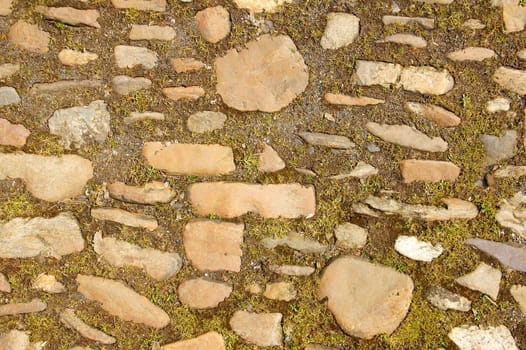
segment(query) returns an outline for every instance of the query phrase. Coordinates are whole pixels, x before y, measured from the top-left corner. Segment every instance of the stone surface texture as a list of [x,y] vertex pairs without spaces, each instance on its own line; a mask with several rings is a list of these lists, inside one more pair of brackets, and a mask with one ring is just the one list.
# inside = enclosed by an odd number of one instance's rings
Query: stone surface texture
[[262,347],[277,346],[281,346],[283,342],[283,332],[281,327],[282,313],[253,313],[240,310],[235,312],[229,322],[231,328],[235,333],[248,342]]
[[201,309],[215,308],[231,294],[233,289],[231,285],[221,282],[214,281],[203,278],[197,278],[184,281],[178,286],[178,296],[180,301],[184,304],[192,308]]
[[324,33],[321,39],[321,46],[325,49],[337,49],[350,44],[359,36],[359,18],[351,14],[331,12],[327,16],[327,25]]

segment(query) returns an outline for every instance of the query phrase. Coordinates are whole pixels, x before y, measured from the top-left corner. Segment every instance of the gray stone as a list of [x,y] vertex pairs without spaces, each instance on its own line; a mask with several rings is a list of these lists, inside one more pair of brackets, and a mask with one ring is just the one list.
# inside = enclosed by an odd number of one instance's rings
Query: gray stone
[[9,105],[13,104],[17,104],[21,102],[20,96],[18,94],[16,90],[12,87],[8,87],[4,86],[5,87],[0,87],[0,107]]
[[239,336],[248,342],[263,347],[278,346],[282,346],[283,340],[283,332],[281,327],[282,313],[253,313],[240,310],[235,312],[229,322],[231,329]]
[[475,238],[472,238],[465,241],[465,244],[474,246],[497,259],[501,264],[521,272],[526,272],[526,248],[523,246],[514,246],[498,242]]
[[359,18],[351,14],[331,12],[327,16],[327,23],[324,34],[321,39],[321,46],[325,49],[337,49],[351,44],[359,35]]
[[68,91],[74,89],[89,89],[103,87],[105,83],[101,80],[63,80],[50,83],[39,83],[33,84],[29,90],[30,95],[31,94],[52,93]]
[[526,95],[526,70],[519,70],[511,68],[505,67],[499,67],[495,72],[493,76],[493,81],[503,88],[507,90],[511,91],[520,95]]
[[301,132],[297,134],[304,139],[308,143],[312,145],[321,146],[340,149],[347,149],[352,148],[356,146],[350,139],[344,136],[312,132]]
[[486,150],[486,158],[483,165],[488,166],[498,163],[501,161],[514,157],[517,152],[518,133],[514,130],[506,130],[503,136],[500,137],[492,135],[488,135],[484,134],[480,136],[482,142]]
[[152,231],[158,228],[158,223],[155,217],[147,215],[134,213],[122,209],[114,208],[92,208],[91,211],[91,216],[96,219],[100,220],[117,222],[121,224],[133,227],[138,227],[147,229],[148,231]]
[[[2,80],[6,79],[19,72],[20,68],[20,64],[5,63],[4,64],[0,64],[0,80]],[[0,0],[0,4],[1,2],[3,0]]]
[[366,245],[368,235],[368,231],[366,229],[354,224],[350,223],[344,223],[336,226],[334,233],[337,240],[336,243],[337,246],[346,249],[352,249],[361,248]]
[[508,177],[515,178],[519,178],[523,176],[526,176],[526,166],[518,166],[508,165],[500,168],[493,173],[494,178],[503,178]]
[[480,30],[485,28],[486,26],[481,20],[477,19],[469,19],[463,23],[462,27],[466,27],[471,29],[474,30]]
[[448,148],[448,143],[439,137],[430,137],[414,128],[406,125],[396,125],[380,124],[372,122],[368,122],[365,127],[369,132],[387,142],[394,143],[404,147],[408,147],[422,151],[433,152],[445,152]]
[[113,344],[117,341],[114,337],[107,335],[107,334],[88,325],[75,315],[74,310],[70,309],[66,309],[60,313],[60,321],[67,327],[75,330],[79,333],[84,337],[88,339],[93,340],[102,344]]
[[146,69],[151,69],[155,67],[157,63],[158,57],[157,53],[146,48],[134,46],[119,45],[115,47],[114,52],[116,63],[119,68],[132,68],[136,66],[142,66]]
[[115,76],[112,80],[112,87],[115,92],[121,95],[129,95],[143,89],[149,89],[152,84],[151,80],[143,77],[132,77],[120,75],[121,76]]
[[518,234],[523,238],[526,238],[526,195],[522,192],[517,192],[513,197],[506,199],[502,199],[499,204],[499,209],[494,217],[500,225],[509,229]]
[[454,293],[450,292],[450,291],[439,286],[432,286],[429,290],[427,296],[427,300],[434,306],[441,310],[445,311],[449,309],[458,311],[467,312],[471,309],[471,301],[464,297]]
[[448,336],[456,345],[461,350],[519,350],[511,333],[505,326],[501,325],[502,326],[494,327],[466,326],[453,328]]
[[201,111],[193,114],[188,118],[187,122],[187,126],[190,131],[197,133],[203,133],[212,131],[222,129],[227,118],[225,114],[221,112],[209,111]]
[[288,235],[282,238],[264,238],[261,242],[264,247],[268,249],[272,249],[278,246],[287,246],[292,249],[299,251],[306,254],[320,254],[326,251],[327,248],[315,240],[305,237],[295,232],[290,232]]
[[144,112],[130,112],[130,115],[123,120],[125,124],[131,124],[137,122],[148,120],[155,120],[164,121],[165,117],[163,113],[148,111]]
[[458,278],[454,280],[459,284],[470,289],[483,293],[489,296],[496,301],[498,296],[499,290],[499,286],[502,274],[499,270],[492,267],[482,262],[477,267],[474,271]]

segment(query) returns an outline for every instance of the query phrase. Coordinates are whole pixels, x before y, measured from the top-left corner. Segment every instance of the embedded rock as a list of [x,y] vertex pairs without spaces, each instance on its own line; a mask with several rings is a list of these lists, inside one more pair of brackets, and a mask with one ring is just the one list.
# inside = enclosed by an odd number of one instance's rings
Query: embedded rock
[[231,329],[239,336],[248,342],[263,347],[278,346],[282,346],[283,340],[283,332],[281,327],[282,313],[254,313],[238,310],[233,315],[229,322]]
[[[514,92],[520,95],[526,95],[526,70],[519,70],[506,67],[499,67],[495,72],[493,76],[493,81],[495,82],[504,89]],[[526,12],[526,6],[525,9]]]
[[20,314],[33,313],[44,311],[47,307],[47,304],[38,298],[33,298],[30,302],[24,303],[18,303],[4,304],[0,305],[0,316],[16,315]]
[[132,77],[122,75],[116,76],[112,79],[112,87],[115,92],[121,95],[129,95],[143,89],[147,89],[151,87],[152,84],[152,80],[142,77]]
[[436,95],[441,95],[450,91],[454,86],[454,80],[450,73],[446,70],[439,71],[439,70],[433,67],[425,66],[411,66],[402,69],[399,84],[406,90],[423,94]]
[[496,327],[486,327],[474,326],[468,327],[466,326],[453,328],[448,335],[448,336],[460,350],[476,350],[480,349],[495,350],[519,350],[511,333],[508,328],[503,325]]
[[447,56],[450,59],[454,61],[476,61],[481,62],[481,61],[495,57],[495,52],[491,49],[480,47],[469,47],[464,49],[448,53]]
[[278,246],[287,246],[292,249],[299,251],[305,254],[309,254],[312,253],[316,254],[320,254],[326,251],[327,247],[323,246],[317,241],[303,236],[298,233],[294,232],[290,232],[288,235],[282,238],[269,238],[271,237],[264,238],[261,242],[266,249],[272,249]]
[[500,168],[493,173],[494,178],[506,178],[504,177],[518,178],[524,176],[526,176],[526,166],[518,166],[508,165],[501,168]]
[[405,106],[409,111],[414,113],[419,116],[434,122],[439,126],[444,127],[453,127],[459,125],[461,121],[459,117],[455,114],[439,106],[431,104],[424,104],[413,102],[406,102]]
[[375,105],[385,103],[385,100],[379,99],[363,96],[359,97],[355,97],[342,94],[326,93],[324,97],[327,102],[331,104],[341,105],[358,106],[362,106]]
[[131,124],[137,122],[148,120],[155,120],[164,121],[165,117],[163,113],[148,111],[144,112],[130,112],[130,115],[123,120],[125,124]]
[[435,25],[435,20],[431,18],[417,17],[410,17],[398,16],[386,15],[382,17],[382,21],[384,25],[401,25],[403,26],[416,24],[421,26],[426,29],[434,29]]
[[499,209],[494,217],[500,225],[510,229],[524,238],[526,238],[526,195],[522,192],[517,192],[513,197],[501,200],[499,204]]
[[427,295],[427,300],[434,306],[441,310],[445,311],[449,309],[458,311],[467,312],[471,309],[471,301],[464,297],[454,293],[450,292],[450,291],[439,286],[432,286],[429,291]]
[[144,204],[150,204],[152,205],[160,203],[168,203],[174,199],[177,193],[169,186],[164,183],[156,181],[152,181],[142,186],[135,186],[127,185],[121,182],[110,183],[107,188],[111,197],[118,200],[131,203]]
[[114,337],[110,336],[103,332],[88,325],[75,315],[74,310],[70,309],[66,309],[60,313],[60,321],[67,327],[75,330],[79,333],[84,337],[91,340],[98,342],[102,344],[113,344],[117,341]]
[[226,37],[230,33],[231,27],[229,11],[222,6],[216,6],[207,8],[198,12],[195,17],[198,29],[202,37],[207,41],[211,43],[217,43]]
[[174,39],[176,34],[175,30],[171,27],[167,26],[147,25],[141,25],[133,24],[129,36],[129,40],[154,40],[169,41]]
[[205,92],[203,88],[199,86],[191,86],[187,87],[169,87],[162,90],[164,95],[170,99],[177,101],[178,100],[183,99],[196,100],[201,97],[205,95]]
[[308,276],[312,275],[315,271],[315,268],[309,266],[287,265],[280,265],[282,266],[274,265],[270,265],[269,270],[275,273],[280,274],[292,276]]
[[[13,0],[0,0],[0,16],[8,16],[12,11],[11,7],[13,2]],[[8,350],[10,350],[9,348]]]
[[506,130],[503,136],[500,137],[492,135],[488,135],[484,134],[480,136],[480,138],[486,150],[486,158],[483,164],[485,166],[489,166],[500,162],[500,161],[508,159],[514,157],[517,152],[518,135],[517,131],[513,130]]
[[422,151],[433,152],[445,152],[448,148],[448,143],[439,137],[430,137],[414,128],[406,125],[396,125],[380,124],[373,122],[368,122],[365,127],[370,132],[374,135],[387,142],[394,143],[404,147],[407,147]]
[[267,283],[263,296],[271,300],[290,301],[296,298],[297,294],[296,290],[291,282],[278,282],[274,283]]
[[171,66],[174,68],[177,73],[180,73],[191,72],[199,70],[205,67],[205,64],[202,62],[193,58],[183,57],[179,57],[181,58],[171,58],[170,61]]
[[495,113],[503,111],[508,111],[510,108],[510,100],[506,98],[502,97],[498,97],[487,102],[486,106],[486,110],[491,113]]
[[424,242],[419,240],[416,236],[411,236],[401,235],[396,239],[394,247],[396,251],[402,255],[414,260],[421,261],[429,262],[441,255],[443,251],[443,247],[439,244],[435,246],[428,242]]
[[199,133],[203,133],[212,131],[222,129],[227,118],[225,114],[221,112],[209,111],[201,111],[193,114],[189,117],[187,121],[187,125],[188,129],[192,132]]
[[234,0],[234,1],[238,7],[243,9],[247,9],[254,13],[267,12],[271,13],[277,11],[279,7],[285,3],[289,3],[293,0]]
[[102,87],[104,86],[104,82],[101,80],[61,80],[56,82],[48,83],[37,83],[32,85],[29,91],[30,94],[53,93],[62,92],[66,90],[79,89],[86,89]]
[[[8,78],[17,73],[20,71],[20,66],[19,64],[5,63],[4,64],[0,64],[0,80],[2,80]],[[3,0],[0,0],[0,4],[1,2]]]
[[375,85],[379,85],[386,87],[397,84],[403,67],[401,65],[383,62],[356,60],[355,71],[352,79],[359,85],[368,86]]
[[118,68],[132,68],[136,66],[141,66],[147,69],[151,69],[155,67],[157,63],[158,57],[157,53],[146,48],[134,46],[117,45],[114,50],[115,60]]
[[492,267],[482,262],[477,267],[474,271],[458,278],[454,280],[459,284],[472,290],[478,291],[485,294],[489,296],[496,301],[498,296],[499,290],[499,286],[502,274],[499,270]]
[[297,134],[302,138],[308,143],[312,145],[319,146],[341,149],[347,149],[352,148],[356,146],[350,139],[344,136],[312,132],[301,132]]
[[225,343],[223,338],[218,332],[213,331],[201,335],[195,338],[190,339],[186,340],[182,340],[174,343],[163,345],[159,350],[194,350],[198,349],[215,350],[226,350]]
[[96,53],[88,52],[84,52],[68,49],[64,49],[59,52],[58,57],[60,62],[65,65],[69,66],[84,65],[88,64],[90,62],[98,59],[98,55]]
[[132,8],[141,11],[147,11],[164,12],[166,9],[167,0],[111,0],[114,7],[118,9],[128,9]]
[[4,87],[0,87],[0,107],[9,105],[14,104],[19,104],[21,101],[20,97],[15,89],[12,87],[2,86]]
[[8,39],[12,44],[28,51],[43,54],[49,51],[50,38],[49,33],[43,31],[36,25],[30,24],[22,20],[19,20],[9,28]]
[[327,23],[324,34],[321,39],[321,46],[325,49],[337,49],[351,44],[359,35],[359,18],[351,14],[331,12],[327,16]]
[[366,229],[354,224],[348,222],[339,225],[336,227],[334,232],[336,239],[336,246],[345,249],[352,249],[363,248],[367,242],[368,232]]
[[144,228],[150,231],[152,231],[158,228],[158,223],[156,219],[152,216],[141,214],[134,213],[124,210],[116,208],[95,208],[91,210],[91,216],[96,219],[100,220],[116,222],[127,226]]
[[81,10],[70,7],[58,7],[36,6],[35,11],[41,14],[45,17],[49,19],[54,20],[74,26],[79,25],[83,25],[90,26],[96,28],[100,28],[100,24],[96,21],[100,15],[99,11],[93,9],[85,10]]
[[504,33],[509,33],[516,32],[524,30],[526,23],[526,7],[518,0],[502,0],[500,5],[502,6],[502,14],[505,27]]
[[427,41],[421,37],[411,34],[401,33],[397,33],[399,34],[390,35],[381,40],[376,41],[376,43],[394,43],[398,44],[407,45],[416,48],[423,48],[427,47]]
[[178,292],[179,300],[184,304],[192,308],[201,309],[215,308],[230,295],[233,289],[231,285],[222,282],[218,282],[202,278],[193,279],[184,281],[178,286]]
[[427,160],[408,159],[400,162],[400,168],[404,183],[410,183],[416,181],[432,182],[449,181],[454,182],[458,177],[461,169],[451,162]]
[[26,141],[30,134],[30,131],[21,124],[11,124],[7,119],[0,118],[0,145],[4,145],[17,147],[21,147],[25,145]]
[[54,275],[47,275],[42,273],[38,275],[32,284],[32,288],[35,289],[41,290],[48,293],[55,294],[61,293],[65,292],[65,288],[63,284],[57,281]]
[[337,180],[345,179],[351,177],[362,179],[364,179],[368,177],[373,176],[378,174],[378,169],[369,164],[365,163],[366,162],[359,161],[356,165],[350,172],[332,176],[329,177],[330,179]]
[[2,273],[0,273],[0,292],[9,293],[11,292],[11,287],[9,282],[6,276]]
[[526,248],[523,246],[514,246],[498,242],[475,238],[472,238],[465,241],[465,244],[471,245],[488,254],[495,258],[503,265],[521,272],[526,272]]
[[523,314],[526,314],[526,287],[521,285],[514,285],[510,288],[510,292],[512,296],[519,305],[520,309]]
[[276,172],[285,168],[286,165],[277,152],[268,144],[264,144],[263,151],[259,154],[258,161],[258,170],[261,172],[267,172],[269,173]]
[[[0,334],[0,343],[2,347],[2,350],[42,350],[45,346],[47,342],[43,341],[34,343],[31,343],[28,334],[30,332],[26,332],[15,330],[11,330],[3,334]],[[1,0],[0,1],[1,6]]]

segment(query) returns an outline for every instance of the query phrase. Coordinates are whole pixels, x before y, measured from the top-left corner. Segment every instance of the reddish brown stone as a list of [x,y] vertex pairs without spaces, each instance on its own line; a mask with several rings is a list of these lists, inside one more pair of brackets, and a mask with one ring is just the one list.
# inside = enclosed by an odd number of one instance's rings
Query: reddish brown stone
[[21,147],[25,145],[27,139],[30,134],[30,131],[20,124],[11,124],[8,120],[0,118],[0,145],[5,145],[10,146]]

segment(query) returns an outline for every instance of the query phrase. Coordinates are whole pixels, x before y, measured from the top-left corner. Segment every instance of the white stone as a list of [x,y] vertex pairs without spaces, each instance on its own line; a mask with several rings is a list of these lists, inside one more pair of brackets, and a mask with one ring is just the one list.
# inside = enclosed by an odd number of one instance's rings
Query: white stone
[[337,49],[351,44],[359,35],[359,18],[351,14],[345,13],[333,13],[335,12],[327,14],[327,25],[321,41],[322,48],[327,49]]
[[486,110],[491,113],[494,113],[504,111],[508,111],[510,108],[510,100],[506,98],[502,97],[499,97],[494,99],[487,102],[486,106]]
[[466,326],[453,328],[448,336],[459,348],[461,350],[519,350],[511,333],[507,327],[502,325],[497,327],[486,327],[474,326],[468,327]]
[[430,262],[435,258],[441,255],[443,251],[443,247],[439,244],[435,246],[428,242],[419,241],[416,236],[410,236],[400,235],[397,239],[395,243],[395,250],[401,254],[413,260]]

